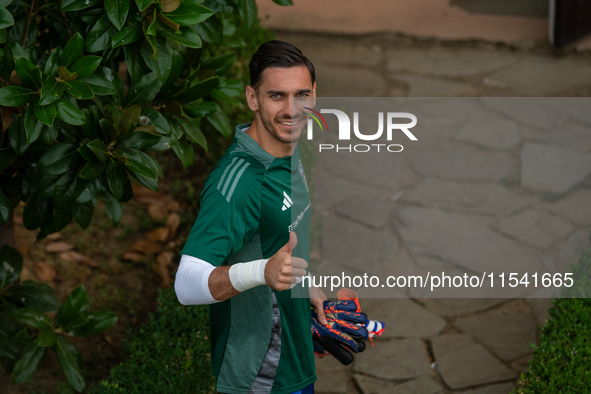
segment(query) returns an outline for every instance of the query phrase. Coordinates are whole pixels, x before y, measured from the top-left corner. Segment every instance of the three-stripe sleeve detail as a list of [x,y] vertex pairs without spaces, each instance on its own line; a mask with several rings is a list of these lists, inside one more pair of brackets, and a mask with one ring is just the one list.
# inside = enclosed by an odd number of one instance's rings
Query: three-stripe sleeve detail
[[234,164],[238,158],[239,157],[234,157],[230,165],[228,165],[224,171],[222,176],[217,186],[218,191],[219,190],[223,182],[228,171]]
[[229,202],[233,194],[237,184],[241,177],[243,173],[250,164],[251,163],[246,162],[244,166],[240,169],[232,185],[226,198],[228,202]]
[[[235,156],[231,163],[227,166],[222,175],[219,182],[218,181],[217,189],[221,191],[222,196],[225,196],[227,201],[229,202],[241,177],[246,169],[250,164],[243,159],[239,159]],[[234,173],[236,175],[234,178]]]

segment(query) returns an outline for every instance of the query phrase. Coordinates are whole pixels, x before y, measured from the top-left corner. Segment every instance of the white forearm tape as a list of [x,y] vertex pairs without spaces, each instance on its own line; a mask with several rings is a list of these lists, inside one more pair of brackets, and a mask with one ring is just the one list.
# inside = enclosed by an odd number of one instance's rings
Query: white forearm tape
[[242,263],[237,263],[231,266],[229,272],[229,276],[232,286],[237,290],[241,292],[266,283],[265,278],[265,269],[268,259],[263,259]]

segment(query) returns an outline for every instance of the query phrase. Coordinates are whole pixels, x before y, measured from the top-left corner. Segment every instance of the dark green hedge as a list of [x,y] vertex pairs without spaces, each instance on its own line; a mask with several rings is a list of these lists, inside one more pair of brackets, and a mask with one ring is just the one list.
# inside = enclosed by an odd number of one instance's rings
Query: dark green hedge
[[159,293],[159,311],[150,315],[149,323],[137,331],[129,331],[123,350],[126,360],[121,364],[112,368],[108,379],[91,388],[88,392],[95,394],[134,393],[141,394],[156,393],[160,394],[197,393],[215,393],[214,380],[211,371],[208,306],[196,306],[184,307],[179,303],[172,287]]
[[562,294],[563,298],[555,299],[549,312],[550,317],[543,328],[539,346],[535,347],[532,359],[529,364],[527,373],[522,375],[518,382],[517,393],[521,394],[586,393],[591,392],[591,298],[565,298],[588,296],[591,282],[591,249],[583,253],[579,262],[572,270],[575,281],[572,288],[563,288]]

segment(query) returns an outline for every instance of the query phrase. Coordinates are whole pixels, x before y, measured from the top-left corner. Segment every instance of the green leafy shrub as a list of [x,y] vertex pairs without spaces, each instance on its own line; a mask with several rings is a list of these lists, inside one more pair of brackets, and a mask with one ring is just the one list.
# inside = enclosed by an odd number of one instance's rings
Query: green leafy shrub
[[591,249],[583,253],[577,265],[573,268],[574,284],[571,288],[563,288],[562,294],[563,298],[555,299],[549,312],[550,316],[542,330],[539,346],[536,347],[526,373],[522,374],[518,382],[517,393],[522,394],[582,393],[589,392],[591,384],[591,298],[565,298],[569,297],[588,297],[591,286]]
[[[61,230],[74,219],[84,229],[91,223],[95,204],[102,199],[113,224],[118,224],[122,216],[122,204],[133,197],[132,180],[154,191],[158,191],[158,178],[163,176],[161,165],[150,152],[171,149],[186,169],[195,162],[195,144],[207,153],[209,140],[231,137],[232,131],[227,114],[233,114],[242,102],[236,97],[243,94],[243,82],[235,78],[234,63],[257,25],[256,0],[0,0],[0,201],[0,226],[10,225],[13,208],[24,201],[23,224],[27,230],[38,230],[37,240]],[[108,312],[99,315],[85,312],[89,301],[83,288],[76,289],[61,308],[48,287],[34,282],[20,282],[14,273],[22,268],[22,257],[14,248],[2,249],[4,280],[0,282],[0,343],[16,346],[0,348],[0,361],[6,373],[13,374],[13,382],[31,379],[49,347],[56,348],[58,357],[71,385],[80,392],[86,386],[80,374],[81,359],[76,349],[65,340],[65,335],[92,334],[98,329],[82,330],[92,324],[105,329],[117,319]],[[44,312],[59,310],[53,324]],[[32,304],[37,299],[53,300],[48,304]],[[27,292],[26,303],[14,295]],[[273,0],[280,5],[292,4],[290,0]],[[69,302],[74,309],[63,312]]]
[[[71,385],[77,388],[84,389],[84,379],[81,372],[82,360],[78,350],[66,339],[66,335],[73,337],[85,337],[97,334],[116,324],[117,316],[110,312],[88,312],[90,301],[85,289],[82,285],[75,289],[62,305],[55,297],[52,288],[47,285],[31,281],[17,282],[23,266],[22,258],[18,251],[5,244],[0,251],[0,301],[3,305],[0,309],[0,362],[7,374],[12,374],[12,382],[17,383],[31,379],[45,356],[48,346],[55,352]],[[43,312],[58,311],[53,321]]]
[[159,309],[157,313],[151,314],[149,323],[139,330],[129,332],[124,344],[124,353],[127,359],[121,364],[112,368],[108,379],[89,389],[89,393],[96,394],[134,393],[143,394],[155,393],[162,394],[173,394],[189,392],[196,393],[215,393],[214,380],[211,370],[209,331],[209,315],[207,306],[197,306],[185,307],[179,304],[174,289],[170,288],[159,293]]

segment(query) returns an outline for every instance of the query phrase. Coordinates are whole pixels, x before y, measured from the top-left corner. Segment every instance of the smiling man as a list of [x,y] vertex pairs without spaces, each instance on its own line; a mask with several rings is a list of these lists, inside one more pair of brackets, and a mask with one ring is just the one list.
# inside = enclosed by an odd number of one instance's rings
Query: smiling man
[[[316,379],[311,331],[310,304],[318,308],[320,323],[327,324],[322,305],[326,298],[320,289],[295,286],[297,278],[306,275],[309,258],[310,201],[297,146],[306,121],[304,113],[290,114],[293,98],[309,97],[312,101],[316,90],[314,66],[295,46],[281,41],[270,41],[260,46],[249,64],[251,83],[246,89],[247,102],[254,115],[253,123],[237,125],[233,142],[209,177],[201,195],[201,210],[183,250],[174,290],[183,305],[210,304],[210,317],[213,373],[216,377],[216,388],[220,393],[237,394],[247,393],[302,394],[314,393],[313,383]],[[305,297],[292,297],[293,291],[306,291]],[[296,222],[291,222],[294,217],[302,217]]]

